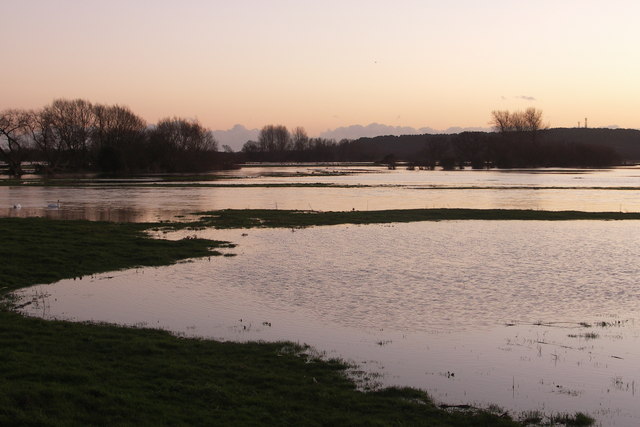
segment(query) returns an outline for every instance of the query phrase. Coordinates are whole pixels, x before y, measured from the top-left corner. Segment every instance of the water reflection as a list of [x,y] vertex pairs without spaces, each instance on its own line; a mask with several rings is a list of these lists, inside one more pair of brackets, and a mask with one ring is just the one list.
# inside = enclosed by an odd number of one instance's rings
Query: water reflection
[[[165,213],[155,215],[131,208],[101,208],[86,206],[77,206],[72,208],[68,206],[59,208],[10,208],[0,209],[0,217],[43,217],[51,219],[78,220],[103,221],[116,222],[150,222],[154,220],[158,220],[169,219]],[[174,212],[174,215],[169,214],[168,217],[174,217],[182,212]]]
[[[425,208],[485,208],[640,212],[640,191],[637,168],[627,168],[587,171],[582,170],[486,171],[389,171],[381,168],[341,167],[332,166],[323,173],[309,174],[315,170],[308,167],[283,168],[294,176],[263,176],[273,174],[273,168],[251,168],[238,171],[236,178],[214,182],[236,187],[217,187],[171,186],[149,183],[145,186],[114,185],[112,181],[76,186],[0,186],[0,216],[44,216],[54,218],[151,222],[178,219],[193,212],[229,208],[239,209],[254,208],[277,209],[350,210],[371,210]],[[305,184],[365,185],[363,187],[247,187],[242,184],[292,184]],[[47,205],[58,200],[62,201],[60,209],[50,210]],[[350,173],[339,175],[333,174],[341,171]],[[11,209],[19,203],[22,209]]]
[[24,307],[30,314],[85,320],[110,321],[166,328],[183,334],[235,340],[290,340],[309,343],[333,355],[350,358],[369,370],[384,374],[376,380],[386,384],[402,384],[425,388],[436,398],[449,403],[497,404],[513,411],[539,409],[549,412],[585,411],[594,415],[608,425],[637,425],[640,420],[636,387],[640,379],[637,367],[640,362],[640,307],[638,221],[507,222],[493,221],[444,221],[435,223],[321,227],[299,230],[199,231],[198,236],[232,241],[240,245],[231,251],[239,256],[191,262],[165,268],[129,270],[20,291],[35,302]]
[[379,185],[410,186],[426,188],[433,187],[565,187],[637,187],[640,174],[640,167],[625,167],[606,169],[554,169],[550,168],[528,169],[507,169],[473,170],[469,169],[452,171],[425,171],[400,169],[390,170],[383,167],[343,167],[335,166],[319,168],[299,166],[284,168],[244,168],[236,171],[235,179],[221,182],[232,183],[239,183],[238,178],[244,178],[248,182],[259,184],[280,184],[290,182],[294,178],[296,182],[311,183],[329,183],[341,185]]
[[[8,217],[21,217],[38,216],[59,219],[79,219],[127,222],[152,222],[166,220],[177,220],[199,209],[206,204],[203,200],[207,197],[201,189],[190,190],[181,188],[145,188],[112,186],[63,187],[19,186],[0,187],[0,215]],[[48,207],[60,200],[60,206],[55,208]],[[19,210],[13,207],[20,204]]]

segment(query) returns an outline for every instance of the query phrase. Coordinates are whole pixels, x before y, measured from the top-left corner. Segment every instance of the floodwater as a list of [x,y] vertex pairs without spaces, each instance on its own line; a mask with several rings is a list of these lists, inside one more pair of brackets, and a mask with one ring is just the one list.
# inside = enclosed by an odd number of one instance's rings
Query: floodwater
[[[26,314],[52,318],[103,321],[168,329],[179,334],[229,340],[290,340],[311,345],[329,357],[344,357],[369,373],[368,383],[408,385],[425,389],[439,402],[483,406],[496,404],[513,413],[536,410],[548,413],[586,411],[604,425],[629,426],[640,425],[640,283],[640,221],[444,221],[402,224],[316,227],[304,229],[203,230],[195,232],[200,237],[231,241],[239,246],[225,251],[237,256],[195,260],[166,267],[120,271],[19,290]],[[319,180],[384,181],[386,176],[404,183],[360,188],[329,188],[345,191],[344,200],[333,201],[324,191],[328,188],[204,188],[88,188],[84,202],[78,189],[59,188],[77,196],[76,203],[90,205],[103,190],[142,213],[147,206],[155,209],[148,217],[168,215],[159,202],[165,199],[170,210],[182,203],[205,210],[229,207],[240,198],[234,192],[270,193],[279,195],[279,207],[301,197],[301,190],[308,191],[315,209],[329,210],[332,203],[364,201],[363,191],[379,196],[385,191],[404,208],[410,194],[423,194],[427,185],[477,187],[463,190],[436,189],[432,192],[449,192],[450,207],[466,207],[477,191],[494,201],[515,190],[501,187],[533,186],[533,181],[558,190],[531,190],[548,204],[583,198],[580,206],[604,206],[624,193],[633,207],[635,190],[596,190],[592,187],[634,187],[637,168],[599,171],[489,172],[374,171],[355,175],[284,177],[255,173],[229,181],[239,182]],[[447,183],[410,184],[409,180],[430,177]],[[38,200],[55,200],[54,188],[46,187]],[[180,238],[195,231],[185,231],[157,237]],[[114,195],[119,191],[139,194],[135,199]],[[267,199],[246,199],[245,203],[255,207]],[[208,198],[222,189],[229,198]],[[65,212],[66,204],[44,211]],[[481,180],[495,180],[494,190]]]
[[[640,168],[636,167],[595,170],[553,169],[515,170],[412,171],[400,169],[391,171],[380,167],[353,166],[267,167],[244,168],[225,175],[222,180],[183,184],[141,181],[125,186],[111,180],[76,186],[0,186],[0,216],[44,216],[52,218],[149,222],[181,219],[196,211],[233,208],[238,209],[371,210],[425,208],[527,209],[640,212]],[[274,187],[269,185],[286,185],[290,184],[333,185],[320,187]],[[47,207],[60,201],[60,207]],[[213,184],[229,187],[206,187]]]

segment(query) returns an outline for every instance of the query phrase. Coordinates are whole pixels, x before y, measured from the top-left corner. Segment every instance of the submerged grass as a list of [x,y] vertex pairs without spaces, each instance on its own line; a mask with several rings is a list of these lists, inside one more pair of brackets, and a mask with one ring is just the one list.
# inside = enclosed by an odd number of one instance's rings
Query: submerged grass
[[[16,186],[41,187],[64,187],[87,188],[116,186],[122,188],[229,188],[303,188],[307,187],[314,188],[323,188],[327,187],[338,188],[356,188],[375,187],[370,185],[350,184],[318,183],[237,183],[223,183],[193,182],[188,179],[172,179],[147,182],[135,181],[118,181],[98,180],[90,181],[86,180],[80,181],[71,180],[41,181],[0,181],[0,186]],[[198,181],[234,180],[240,178],[230,177],[224,177],[226,178],[204,179]]]
[[230,209],[197,213],[202,216],[198,222],[182,224],[178,226],[195,226],[225,228],[251,228],[255,227],[290,228],[327,225],[350,224],[371,224],[428,221],[455,220],[607,220],[640,220],[640,213],[604,212],[558,211],[519,210],[511,209],[421,209],[362,211],[322,211],[249,209],[245,210],[237,210]]
[[[179,338],[164,331],[27,318],[11,311],[7,301],[0,311],[0,425],[361,425],[500,426],[517,425],[507,416],[498,416],[487,411],[445,411],[433,404],[425,393],[416,389],[394,388],[365,393],[357,390],[355,384],[344,375],[348,365],[338,360],[323,361],[300,354],[303,348],[289,343],[224,343],[208,340]],[[143,232],[153,225],[101,223],[82,221],[56,221],[37,218],[0,220],[0,232],[2,236],[0,275],[1,292],[38,283],[134,266],[168,264],[188,257],[211,256],[210,247],[228,247],[225,243],[199,239],[172,241],[154,240]]]
[[[140,176],[101,176],[88,178],[58,177],[14,178],[0,179],[0,186],[51,187],[89,187],[116,186],[126,188],[279,188],[337,188],[341,189],[356,188],[388,188],[436,191],[440,190],[451,191],[459,190],[466,191],[480,191],[484,190],[501,191],[560,191],[565,190],[594,191],[640,191],[640,186],[584,186],[498,185],[447,185],[416,183],[368,183],[302,182],[291,181],[264,183],[247,182],[247,177],[230,175],[160,175],[154,176],[142,175]],[[369,171],[332,171],[266,173],[255,178],[298,178],[311,177],[315,178],[359,174],[370,172]]]

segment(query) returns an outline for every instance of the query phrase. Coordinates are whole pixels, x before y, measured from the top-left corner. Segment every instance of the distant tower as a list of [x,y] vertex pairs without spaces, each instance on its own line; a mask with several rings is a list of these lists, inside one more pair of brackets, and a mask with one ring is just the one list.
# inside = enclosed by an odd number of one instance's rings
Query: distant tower
[[585,116],[585,128],[589,127],[587,125],[587,119]]

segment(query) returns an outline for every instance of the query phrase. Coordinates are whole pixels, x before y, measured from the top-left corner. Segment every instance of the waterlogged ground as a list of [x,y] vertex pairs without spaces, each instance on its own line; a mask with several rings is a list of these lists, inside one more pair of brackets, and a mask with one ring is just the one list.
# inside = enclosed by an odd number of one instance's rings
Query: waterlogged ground
[[162,182],[157,179],[117,180],[95,180],[84,184],[44,186],[13,185],[0,187],[0,216],[44,216],[53,218],[148,222],[189,218],[190,212],[230,208],[239,209],[383,210],[388,209],[439,208],[526,209],[640,212],[640,167],[595,170],[564,169],[431,171],[398,169],[391,171],[381,166],[328,166],[250,167],[222,174],[219,180],[172,181]]
[[[164,328],[183,334],[230,340],[292,340],[310,344],[329,355],[350,358],[364,369],[379,374],[372,379],[382,384],[402,384],[426,389],[438,400],[451,404],[499,405],[512,412],[540,410],[548,413],[582,411],[592,414],[604,425],[640,425],[640,369],[640,264],[640,221],[443,221],[436,222],[357,226],[332,226],[290,230],[258,229],[196,231],[197,236],[232,241],[240,246],[229,250],[237,256],[198,260],[169,267],[129,270],[21,290],[25,313],[46,317],[115,322]],[[163,236],[177,238],[195,232],[187,231]]]

